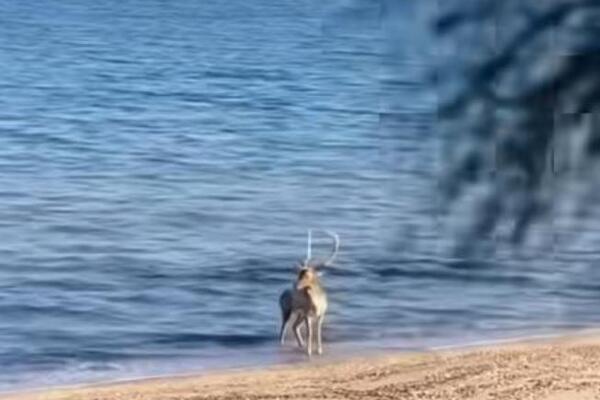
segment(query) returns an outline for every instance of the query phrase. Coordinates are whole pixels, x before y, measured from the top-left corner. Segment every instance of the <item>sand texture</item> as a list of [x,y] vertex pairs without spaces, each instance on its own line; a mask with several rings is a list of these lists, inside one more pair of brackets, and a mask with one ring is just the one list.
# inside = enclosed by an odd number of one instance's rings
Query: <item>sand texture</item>
[[35,400],[167,400],[287,399],[354,399],[358,400],[385,399],[429,399],[452,400],[486,399],[503,400],[583,400],[600,399],[600,336],[595,335],[458,350],[415,354],[399,354],[357,358],[340,361],[315,361],[298,365],[282,366],[259,370],[210,374],[202,376],[153,379],[127,383],[99,385],[82,388],[53,390],[0,396],[0,399]]

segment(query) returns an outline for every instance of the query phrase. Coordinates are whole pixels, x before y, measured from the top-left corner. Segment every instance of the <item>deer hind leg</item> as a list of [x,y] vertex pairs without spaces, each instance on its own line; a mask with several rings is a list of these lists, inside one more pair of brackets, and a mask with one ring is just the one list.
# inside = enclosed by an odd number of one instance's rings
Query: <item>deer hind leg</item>
[[293,325],[293,329],[298,345],[300,348],[304,348],[305,344],[301,334],[301,326],[304,321],[304,319],[299,316],[297,316],[295,320]]
[[284,345],[288,326],[289,326],[290,319],[291,313],[290,311],[283,311],[282,314],[282,322],[280,332],[280,341],[281,345]]

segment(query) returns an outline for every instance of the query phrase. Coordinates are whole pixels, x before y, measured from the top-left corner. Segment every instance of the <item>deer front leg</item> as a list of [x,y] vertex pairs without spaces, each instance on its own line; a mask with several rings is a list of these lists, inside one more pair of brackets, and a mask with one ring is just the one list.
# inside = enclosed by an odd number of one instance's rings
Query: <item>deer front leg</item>
[[293,328],[294,332],[298,345],[300,348],[304,348],[305,344],[300,331],[301,326],[304,321],[301,317],[297,317],[295,321],[294,320]]
[[317,352],[320,356],[323,352],[322,345],[322,327],[324,319],[324,318],[323,314],[317,318],[317,330],[316,334],[317,342]]
[[306,321],[307,329],[307,353],[309,357],[312,355],[312,351],[313,333],[313,327],[311,323],[311,318],[308,316],[306,316],[305,321]]

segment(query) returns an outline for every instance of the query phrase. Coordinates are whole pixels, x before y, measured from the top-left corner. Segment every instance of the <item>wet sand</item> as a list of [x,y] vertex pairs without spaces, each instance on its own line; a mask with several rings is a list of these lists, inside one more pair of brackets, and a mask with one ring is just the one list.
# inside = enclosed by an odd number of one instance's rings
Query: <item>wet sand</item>
[[80,388],[60,389],[0,396],[0,400],[169,400],[298,399],[334,399],[338,400],[413,399],[466,400],[472,399],[517,400],[585,400],[600,399],[600,333],[544,340],[524,341],[519,343],[413,354],[402,353],[379,356],[354,358],[341,361],[319,361],[317,357],[311,362],[295,365],[278,366],[262,369],[210,374],[197,376],[152,379],[123,383],[97,385]]

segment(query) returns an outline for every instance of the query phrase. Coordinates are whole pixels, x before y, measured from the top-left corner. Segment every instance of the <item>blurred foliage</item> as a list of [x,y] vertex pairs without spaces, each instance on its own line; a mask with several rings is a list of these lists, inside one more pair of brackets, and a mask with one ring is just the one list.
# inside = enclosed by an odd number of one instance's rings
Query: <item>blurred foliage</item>
[[577,1],[552,0],[536,1],[510,0],[466,0],[443,3],[434,23],[434,30],[439,48],[440,62],[434,77],[439,93],[439,126],[445,139],[445,155],[450,166],[442,182],[443,193],[449,204],[456,205],[460,199],[476,197],[465,241],[471,244],[475,238],[492,238],[504,225],[507,237],[515,243],[523,243],[532,224],[544,218],[551,218],[554,205],[565,195],[575,195],[573,181],[585,182],[586,190],[576,194],[589,198],[596,196],[600,148],[600,1],[581,0]]

